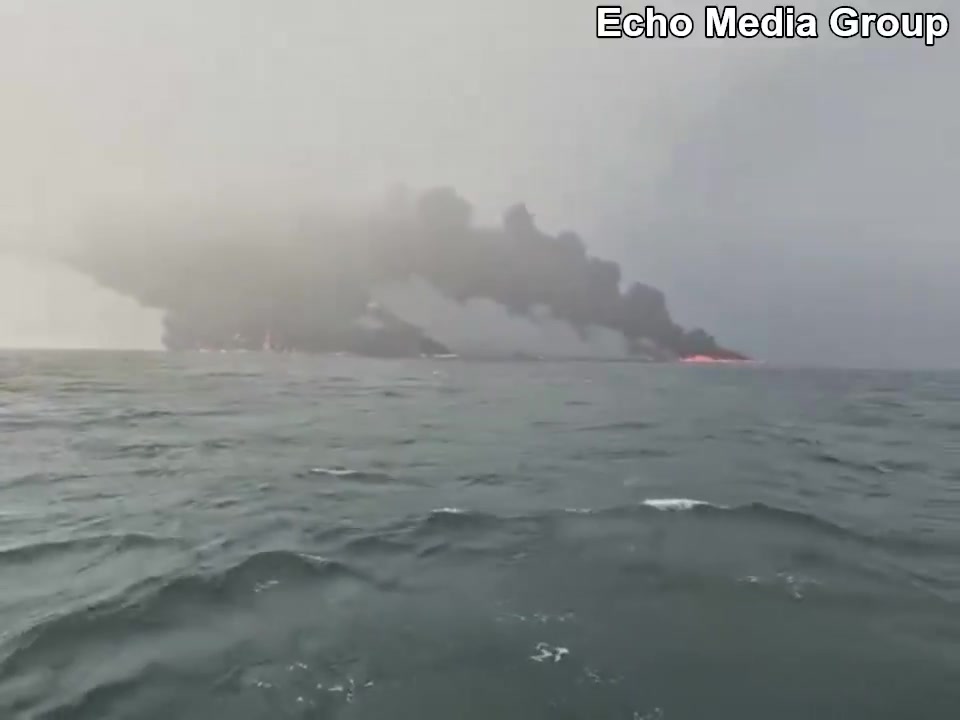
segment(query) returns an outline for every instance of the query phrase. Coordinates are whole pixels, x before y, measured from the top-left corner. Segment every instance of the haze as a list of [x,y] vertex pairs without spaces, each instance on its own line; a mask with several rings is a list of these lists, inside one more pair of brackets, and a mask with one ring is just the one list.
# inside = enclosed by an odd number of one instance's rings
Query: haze
[[[110,215],[209,206],[264,209],[356,204],[399,181],[414,187],[452,184],[489,219],[513,202],[524,201],[547,230],[571,228],[581,233],[593,253],[620,261],[626,277],[664,288],[680,323],[707,327],[725,344],[774,362],[868,366],[959,366],[960,340],[950,329],[960,293],[950,274],[960,263],[960,246],[952,236],[958,210],[946,195],[957,179],[956,32],[932,50],[907,43],[798,42],[600,41],[593,36],[594,4],[564,0],[470,4],[423,0],[356,3],[148,0],[0,0],[0,196],[0,245],[8,254],[57,255]],[[44,283],[9,256],[0,266],[8,309],[0,319],[0,345],[150,346],[159,334],[156,312],[132,316],[128,300],[49,270]],[[701,16],[702,3],[670,3],[670,8]]]

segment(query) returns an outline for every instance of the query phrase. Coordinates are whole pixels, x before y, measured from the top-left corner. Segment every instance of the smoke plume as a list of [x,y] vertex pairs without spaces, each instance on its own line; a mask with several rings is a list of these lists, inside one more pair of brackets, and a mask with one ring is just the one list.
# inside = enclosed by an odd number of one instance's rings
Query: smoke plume
[[543,233],[524,204],[510,206],[498,227],[475,226],[471,206],[450,188],[439,188],[416,197],[399,188],[374,212],[339,215],[297,214],[271,220],[209,217],[181,223],[140,222],[98,233],[72,262],[105,285],[165,312],[165,343],[171,348],[260,348],[265,338],[278,347],[309,351],[340,351],[355,346],[359,321],[375,299],[392,314],[381,321],[414,325],[437,342],[474,354],[528,354],[573,357],[649,355],[652,348],[667,356],[698,354],[735,357],[702,330],[686,331],[672,321],[662,292],[638,282],[621,291],[621,272],[617,263],[589,256],[582,239],[573,232]]
[[474,357],[519,355],[560,358],[596,358],[611,359],[628,357],[629,342],[623,334],[613,329],[593,325],[580,334],[568,323],[554,317],[551,308],[537,305],[526,315],[511,314],[505,307],[488,298],[472,298],[460,304],[443,295],[422,278],[415,277],[403,282],[397,282],[375,288],[372,294],[375,301],[395,315],[420,328],[428,335],[457,353]]

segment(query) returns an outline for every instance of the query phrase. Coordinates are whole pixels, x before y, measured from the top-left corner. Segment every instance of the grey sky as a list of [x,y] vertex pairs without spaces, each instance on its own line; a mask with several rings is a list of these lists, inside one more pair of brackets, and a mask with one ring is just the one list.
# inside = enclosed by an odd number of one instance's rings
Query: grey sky
[[[947,188],[956,187],[956,94],[945,91],[956,65],[956,33],[933,51],[822,40],[797,42],[599,41],[594,38],[594,4],[573,0],[491,1],[471,4],[437,0],[333,2],[244,0],[0,0],[0,198],[0,247],[47,248],[69,242],[91,219],[120,210],[173,203],[281,206],[362,198],[400,181],[419,186],[450,183],[489,217],[512,201],[525,200],[546,228],[581,230],[594,252],[621,260],[627,277],[662,286],[683,323],[705,326],[723,340],[771,359],[866,364],[960,365],[960,337],[950,332],[951,311],[960,300],[948,274],[959,258]],[[685,9],[700,18],[702,3],[662,3],[662,8]]]
[[685,138],[659,188],[655,222],[643,232],[670,248],[661,255],[654,274],[666,285],[683,317],[695,317],[731,341],[754,348],[759,355],[784,360],[889,366],[960,366],[960,336],[952,328],[960,299],[955,273],[960,264],[960,245],[956,238],[960,210],[952,195],[960,180],[957,150],[960,110],[953,86],[959,68],[956,40],[932,50],[874,43],[868,48],[798,56],[778,74],[741,88]]

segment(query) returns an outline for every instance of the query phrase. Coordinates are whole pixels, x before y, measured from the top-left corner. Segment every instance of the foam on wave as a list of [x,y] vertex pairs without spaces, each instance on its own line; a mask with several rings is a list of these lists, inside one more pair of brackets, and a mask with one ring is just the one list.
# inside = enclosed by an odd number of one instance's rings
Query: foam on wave
[[717,509],[729,509],[727,507],[700,500],[684,498],[666,498],[662,499],[647,499],[643,501],[643,505],[662,511],[683,511],[695,509],[701,507],[707,507]]
[[310,469],[310,474],[319,475],[325,475],[339,477],[355,477],[362,474],[358,471],[340,467],[334,468],[315,467]]

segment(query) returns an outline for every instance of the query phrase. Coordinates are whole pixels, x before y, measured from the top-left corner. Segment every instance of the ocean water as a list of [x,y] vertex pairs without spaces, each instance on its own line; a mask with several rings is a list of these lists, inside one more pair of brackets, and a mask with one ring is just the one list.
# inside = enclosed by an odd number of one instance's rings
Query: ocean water
[[957,718],[960,714],[960,375],[667,366],[619,363],[482,363],[253,355],[22,353],[0,356],[0,718],[65,720],[342,718],[347,719],[740,720]]

